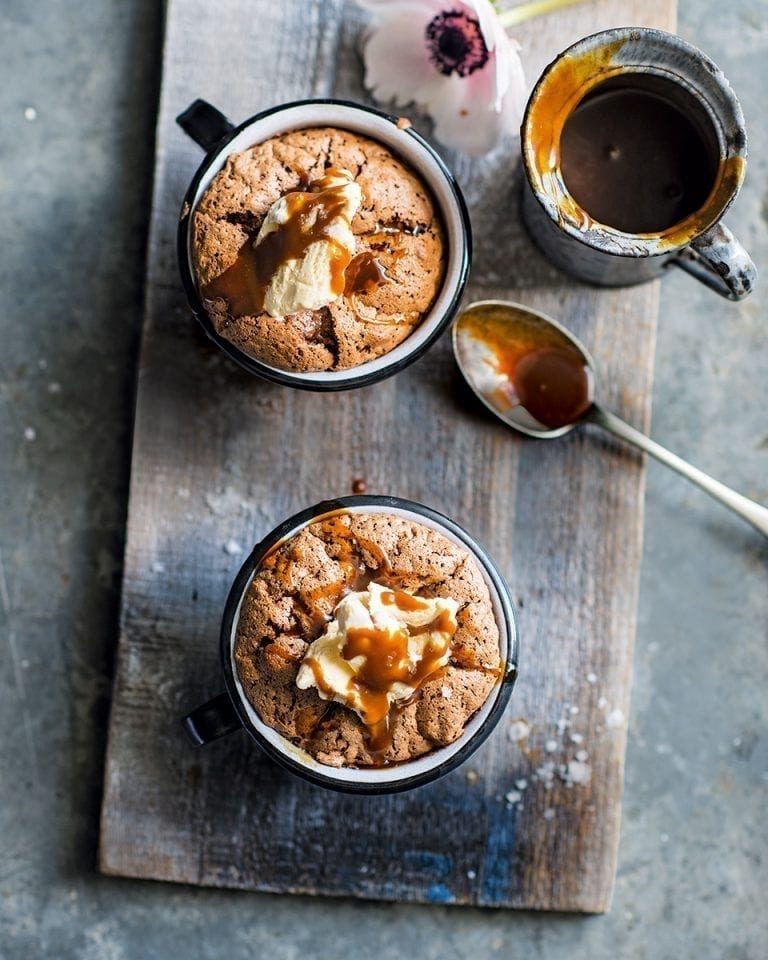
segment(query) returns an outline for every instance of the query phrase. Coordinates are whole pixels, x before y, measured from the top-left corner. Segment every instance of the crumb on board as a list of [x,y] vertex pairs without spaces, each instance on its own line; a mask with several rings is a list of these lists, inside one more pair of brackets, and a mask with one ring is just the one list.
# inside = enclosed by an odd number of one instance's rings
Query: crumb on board
[[510,740],[516,743],[526,739],[529,735],[530,731],[530,726],[526,720],[522,718],[516,718],[511,724],[508,731],[508,735]]

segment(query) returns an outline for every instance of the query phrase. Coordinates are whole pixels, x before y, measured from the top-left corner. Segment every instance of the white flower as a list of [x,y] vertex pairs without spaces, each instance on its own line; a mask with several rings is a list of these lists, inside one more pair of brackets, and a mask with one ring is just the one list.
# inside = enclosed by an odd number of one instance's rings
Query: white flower
[[435,138],[469,154],[481,154],[493,148],[502,136],[518,132],[527,91],[516,42],[507,35],[489,0],[358,0],[359,5],[372,13],[374,18],[364,44],[365,84],[379,101],[402,106],[414,103],[433,117]]

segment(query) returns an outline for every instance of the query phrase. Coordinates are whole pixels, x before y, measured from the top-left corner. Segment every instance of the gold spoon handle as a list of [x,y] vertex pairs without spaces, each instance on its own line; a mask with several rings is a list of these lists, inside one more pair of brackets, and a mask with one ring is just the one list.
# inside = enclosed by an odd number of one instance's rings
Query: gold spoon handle
[[622,439],[634,445],[684,476],[751,524],[764,535],[768,536],[768,509],[752,500],[736,492],[668,450],[608,411],[593,405],[585,416],[584,420],[602,427]]

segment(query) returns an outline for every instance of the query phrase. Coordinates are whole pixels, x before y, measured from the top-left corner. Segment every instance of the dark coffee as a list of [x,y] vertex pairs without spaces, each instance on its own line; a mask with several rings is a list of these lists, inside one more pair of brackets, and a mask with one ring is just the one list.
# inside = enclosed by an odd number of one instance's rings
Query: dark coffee
[[718,152],[708,119],[692,96],[675,91],[675,103],[665,94],[665,82],[655,78],[642,78],[637,86],[628,86],[626,80],[604,83],[580,103],[565,123],[560,144],[560,161],[564,181],[573,198],[594,220],[627,233],[654,233],[670,228],[701,207],[712,189],[717,171]]

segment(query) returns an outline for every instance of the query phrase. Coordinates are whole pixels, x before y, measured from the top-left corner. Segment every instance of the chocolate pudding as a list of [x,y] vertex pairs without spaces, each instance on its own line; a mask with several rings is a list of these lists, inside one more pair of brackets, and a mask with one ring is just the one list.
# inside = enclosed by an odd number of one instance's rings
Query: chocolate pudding
[[397,515],[351,513],[335,513],[306,527],[271,552],[257,570],[242,603],[234,650],[237,672],[247,698],[263,721],[322,763],[338,767],[380,766],[410,760],[456,740],[499,680],[502,671],[498,629],[486,583],[474,557],[437,531]]
[[199,202],[192,221],[192,260],[199,291],[216,332],[250,356],[276,368],[297,372],[350,369],[389,352],[419,325],[440,291],[444,268],[445,234],[427,185],[383,144],[342,129],[326,127],[292,131],[230,156]]

